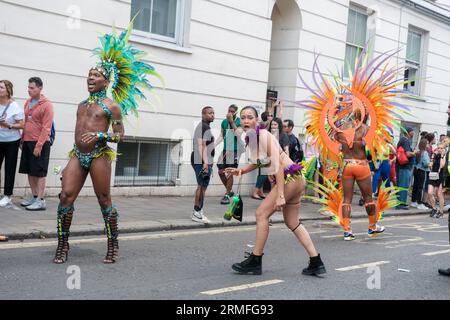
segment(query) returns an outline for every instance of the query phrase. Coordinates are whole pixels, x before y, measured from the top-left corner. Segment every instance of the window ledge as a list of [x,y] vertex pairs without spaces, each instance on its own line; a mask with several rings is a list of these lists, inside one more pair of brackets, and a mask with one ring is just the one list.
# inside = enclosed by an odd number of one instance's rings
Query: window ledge
[[402,98],[418,101],[422,102],[426,102],[429,101],[425,98],[424,97],[412,94],[407,96],[402,97]]
[[191,48],[183,47],[175,43],[171,43],[160,40],[154,39],[147,37],[136,35],[131,35],[130,40],[132,42],[138,43],[151,46],[158,47],[174,51],[191,54],[194,52]]

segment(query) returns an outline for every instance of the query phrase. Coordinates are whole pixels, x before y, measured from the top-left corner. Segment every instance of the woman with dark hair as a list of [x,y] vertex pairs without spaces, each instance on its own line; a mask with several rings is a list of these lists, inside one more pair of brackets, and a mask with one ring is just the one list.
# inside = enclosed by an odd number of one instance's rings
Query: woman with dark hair
[[19,145],[21,140],[21,134],[20,129],[23,129],[24,125],[24,113],[22,108],[13,100],[13,86],[11,82],[7,80],[0,80],[0,168],[5,158],[5,170],[4,195],[0,202],[0,207],[7,207],[12,205],[12,198],[15,179]]
[[267,174],[276,176],[276,185],[267,196],[256,210],[256,239],[253,251],[247,259],[239,263],[233,264],[232,269],[241,274],[262,274],[262,258],[264,249],[269,233],[269,218],[277,211],[282,210],[285,224],[291,230],[307,252],[310,258],[308,267],[304,269],[302,273],[308,275],[324,274],[326,270],[320,256],[316,250],[308,232],[299,220],[300,199],[305,189],[306,184],[301,172],[302,167],[294,163],[281,148],[276,138],[265,129],[260,129],[258,125],[258,115],[256,109],[252,107],[245,107],[240,113],[242,128],[246,134],[247,148],[249,152],[249,165],[243,168],[227,168],[226,173],[234,175],[241,175],[252,171],[257,168],[261,168]]
[[[428,187],[428,195],[429,199],[432,209],[430,217],[440,218],[443,216],[444,200],[444,196],[442,186],[444,179],[445,161],[447,152],[446,151],[446,146],[445,142],[438,145],[431,158],[431,161],[429,165],[430,169]],[[436,202],[434,198],[434,194],[436,191],[439,201],[439,212],[436,208]]]
[[423,210],[429,209],[423,204],[422,199],[422,194],[425,184],[425,182],[429,169],[430,158],[426,150],[428,143],[427,139],[423,138],[419,143],[418,148],[419,152],[416,156],[416,165],[414,169],[414,180],[412,194],[412,201],[411,206]]
[[285,132],[283,132],[283,127],[282,120],[279,118],[273,118],[269,125],[268,130],[268,131],[278,139],[279,143],[282,148],[286,153],[289,157],[289,138]]

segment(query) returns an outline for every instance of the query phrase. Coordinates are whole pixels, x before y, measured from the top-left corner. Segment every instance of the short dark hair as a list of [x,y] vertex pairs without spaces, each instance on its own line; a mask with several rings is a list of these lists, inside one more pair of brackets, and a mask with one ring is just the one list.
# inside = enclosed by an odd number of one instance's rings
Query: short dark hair
[[213,107],[209,106],[207,106],[202,109],[202,114],[207,113],[205,112],[209,109],[213,109]]
[[446,134],[441,134],[440,137],[447,136]]
[[266,122],[267,120],[268,115],[269,113],[268,111],[264,111],[261,115],[261,117],[262,121]]
[[287,125],[289,128],[293,128],[294,126],[294,122],[292,120],[288,119],[284,120],[283,122],[287,123]]
[[43,86],[43,80],[42,82],[41,78],[37,77],[32,77],[27,81],[30,83],[35,83],[36,86],[40,88],[44,87]]
[[420,134],[421,137],[425,137],[428,133],[427,131],[422,131]]
[[232,104],[228,107],[231,108],[232,108],[236,111],[235,112],[238,110],[238,106],[234,104]]

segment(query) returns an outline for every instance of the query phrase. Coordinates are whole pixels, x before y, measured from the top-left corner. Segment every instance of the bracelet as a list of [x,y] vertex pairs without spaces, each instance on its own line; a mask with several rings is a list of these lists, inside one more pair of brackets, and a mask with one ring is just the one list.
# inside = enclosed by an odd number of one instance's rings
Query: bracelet
[[99,140],[105,140],[106,138],[106,137],[105,133],[101,132],[97,132],[96,135]]
[[120,135],[118,133],[112,134],[108,132],[107,135],[107,139],[105,139],[109,142],[118,143],[120,140]]

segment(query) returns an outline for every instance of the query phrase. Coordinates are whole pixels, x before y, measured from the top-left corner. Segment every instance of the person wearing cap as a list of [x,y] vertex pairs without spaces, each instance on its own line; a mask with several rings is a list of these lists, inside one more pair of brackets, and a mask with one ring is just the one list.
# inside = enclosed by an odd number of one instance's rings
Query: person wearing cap
[[407,200],[408,190],[410,185],[412,172],[412,168],[414,164],[415,154],[411,146],[411,140],[414,135],[414,129],[411,127],[406,127],[406,133],[400,139],[397,145],[397,152],[400,147],[403,147],[409,160],[408,164],[401,165],[399,162],[397,156],[397,182],[399,188],[404,188],[406,189],[399,192],[399,200],[401,203],[395,208],[400,209],[408,210]]

